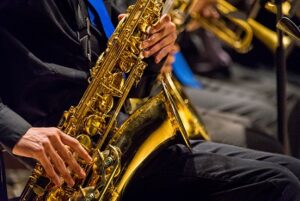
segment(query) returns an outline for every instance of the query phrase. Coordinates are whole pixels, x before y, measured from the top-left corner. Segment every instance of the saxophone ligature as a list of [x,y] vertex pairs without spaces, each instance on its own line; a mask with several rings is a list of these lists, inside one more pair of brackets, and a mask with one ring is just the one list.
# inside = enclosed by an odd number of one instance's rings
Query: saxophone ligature
[[[127,11],[128,15],[122,19],[108,42],[107,49],[98,59],[95,66],[91,70],[91,74],[88,87],[77,106],[71,106],[69,110],[64,113],[58,127],[67,134],[79,140],[92,157],[94,162],[87,164],[78,158],[78,162],[85,171],[87,176],[83,179],[73,175],[75,184],[72,188],[64,184],[60,187],[56,187],[47,176],[41,165],[37,164],[20,198],[21,201],[82,201],[95,201],[120,200],[123,192],[130,180],[146,159],[150,155],[167,142],[178,139],[189,147],[188,138],[178,114],[172,104],[172,100],[167,91],[163,91],[148,101],[132,115],[120,126],[118,121],[118,117],[131,88],[138,83],[147,65],[143,60],[140,47],[140,42],[146,39],[148,35],[147,30],[160,19],[164,4],[164,0],[138,0],[134,5],[129,7]],[[150,125],[150,129],[144,129],[146,125]]]

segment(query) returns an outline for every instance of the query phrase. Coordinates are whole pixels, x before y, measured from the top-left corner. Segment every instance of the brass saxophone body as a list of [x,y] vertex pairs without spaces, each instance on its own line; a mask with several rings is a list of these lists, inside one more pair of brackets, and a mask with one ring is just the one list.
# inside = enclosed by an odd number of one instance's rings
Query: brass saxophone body
[[[174,106],[175,106],[181,120],[189,138],[190,139],[197,139],[210,140],[209,135],[200,117],[189,99],[185,93],[183,88],[181,84],[175,78],[171,73],[165,73],[161,76],[162,80],[166,85],[167,89],[170,93],[174,102]],[[188,17],[190,14],[190,8],[194,0],[174,0],[172,6],[170,7],[169,14],[171,15],[173,23],[175,24],[179,33],[183,31],[185,28]]]
[[166,73],[164,76],[164,81],[166,85],[167,90],[170,92],[171,96],[175,103],[176,110],[183,125],[188,136],[191,140],[195,139],[210,140],[210,138],[209,134],[206,129],[204,124],[193,105],[188,97],[184,92],[183,86],[176,79],[171,73]]
[[[174,106],[174,101],[166,88],[156,96],[149,100],[123,123],[119,126],[118,117],[131,88],[138,83],[147,65],[143,60],[140,47],[140,42],[147,38],[147,30],[159,20],[164,3],[164,0],[138,0],[135,5],[128,8],[128,15],[121,20],[114,33],[108,42],[106,51],[100,56],[92,69],[88,87],[78,105],[70,107],[63,115],[58,127],[67,134],[79,140],[93,158],[93,164],[87,164],[78,158],[78,161],[87,174],[85,180],[73,175],[75,184],[72,188],[64,184],[60,187],[55,187],[47,177],[41,165],[37,164],[20,198],[21,201],[40,201],[44,200],[51,201],[69,201],[120,200],[123,192],[133,175],[142,165],[149,156],[153,154],[168,142],[180,141],[189,147],[188,137],[180,118]],[[144,129],[147,125],[152,127]]]

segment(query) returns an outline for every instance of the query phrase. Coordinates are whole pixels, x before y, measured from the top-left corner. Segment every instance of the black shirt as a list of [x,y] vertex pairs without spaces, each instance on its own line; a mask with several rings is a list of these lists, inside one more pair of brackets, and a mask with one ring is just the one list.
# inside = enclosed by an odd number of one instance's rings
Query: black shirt
[[[73,4],[78,0],[0,0],[0,97],[3,99],[0,102],[0,142],[11,149],[21,137],[32,126],[56,126],[64,110],[68,109],[70,105],[76,105],[81,97],[87,85],[87,79],[89,75],[89,70],[100,53],[106,47],[106,38],[102,33],[101,28],[98,30],[92,26],[92,35],[91,40],[93,56],[91,64],[84,53],[83,48],[78,36],[82,28],[78,24],[77,7]],[[144,80],[144,84],[154,80],[157,70],[147,72]],[[110,3],[106,2],[115,22],[117,21],[117,10]]]

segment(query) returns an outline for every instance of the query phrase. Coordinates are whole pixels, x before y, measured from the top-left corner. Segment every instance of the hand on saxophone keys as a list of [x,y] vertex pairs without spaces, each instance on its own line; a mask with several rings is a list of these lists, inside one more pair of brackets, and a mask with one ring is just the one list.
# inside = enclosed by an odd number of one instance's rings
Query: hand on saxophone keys
[[71,151],[75,152],[80,157],[89,163],[93,160],[86,151],[80,144],[77,140],[67,135],[58,129],[56,128],[30,128],[14,147],[13,150],[13,154],[20,156],[27,157],[35,159],[39,161],[43,167],[47,175],[52,181],[55,185],[59,186],[63,183],[62,179],[70,186],[74,186],[74,181],[71,175],[73,172],[80,177],[84,178],[86,176],[84,170],[80,166],[73,155]]
[[[155,58],[155,62],[158,63],[171,53],[173,50],[173,48],[177,38],[176,26],[172,21],[171,17],[168,15],[163,15],[159,21],[159,22],[149,29],[149,36],[146,40],[141,42],[141,47],[144,51],[143,56],[147,58],[154,56]],[[122,14],[117,18],[120,20],[126,16],[126,14]]]
[[168,56],[168,57],[166,61],[161,69],[161,73],[171,73],[173,69],[173,67],[172,66],[175,61],[175,55],[180,49],[180,47],[176,44],[174,45],[172,50]]
[[163,15],[158,23],[153,26],[149,29],[149,32],[150,36],[146,40],[142,42],[141,47],[141,48],[145,50],[143,55],[147,58],[153,56],[155,57],[155,62],[158,63],[172,52],[173,48],[174,45],[177,38],[176,26],[175,25],[172,21],[170,16],[168,15]]

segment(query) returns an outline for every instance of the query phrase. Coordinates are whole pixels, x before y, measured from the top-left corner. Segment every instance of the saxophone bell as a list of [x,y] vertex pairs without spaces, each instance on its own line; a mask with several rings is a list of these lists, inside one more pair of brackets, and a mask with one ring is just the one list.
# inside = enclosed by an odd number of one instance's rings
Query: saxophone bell
[[197,139],[210,140],[209,134],[208,133],[199,115],[198,115],[196,110],[187,96],[184,92],[181,84],[173,77],[171,73],[165,73],[161,76],[163,76],[162,81],[163,82],[165,87],[164,90],[168,92],[169,92],[171,98],[178,115],[179,120],[180,119],[189,139]]

